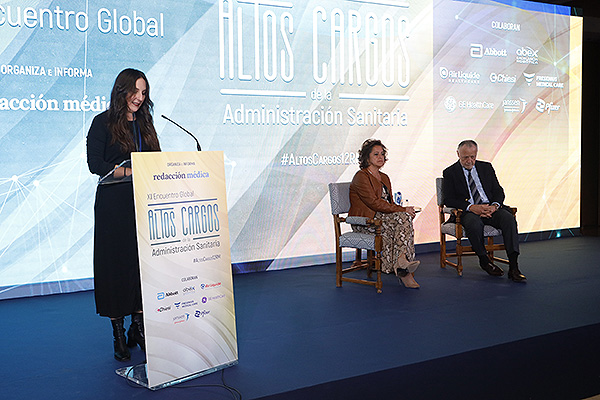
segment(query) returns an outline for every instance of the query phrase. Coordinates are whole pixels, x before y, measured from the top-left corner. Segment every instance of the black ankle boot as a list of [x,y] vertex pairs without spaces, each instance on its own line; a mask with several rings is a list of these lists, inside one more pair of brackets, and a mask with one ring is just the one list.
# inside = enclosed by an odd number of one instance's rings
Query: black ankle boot
[[124,318],[122,317],[117,319],[111,319],[113,329],[114,343],[114,358],[119,361],[123,361],[130,360],[130,353],[127,347],[126,342],[124,324]]
[[128,331],[128,340],[127,345],[130,347],[134,347],[138,344],[142,350],[145,350],[145,340],[143,320],[143,313],[135,313],[131,315],[132,319],[132,322]]

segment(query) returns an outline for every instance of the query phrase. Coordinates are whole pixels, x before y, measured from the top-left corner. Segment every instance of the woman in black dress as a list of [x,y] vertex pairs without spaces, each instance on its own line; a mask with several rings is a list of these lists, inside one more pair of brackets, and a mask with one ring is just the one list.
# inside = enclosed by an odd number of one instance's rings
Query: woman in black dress
[[[87,161],[91,172],[103,177],[115,169],[104,182],[113,181],[109,184],[98,184],[94,209],[95,218],[94,235],[94,277],[96,310],[99,315],[109,317],[112,321],[114,340],[114,357],[120,361],[131,359],[128,347],[138,346],[145,350],[138,252],[135,225],[133,189],[131,179],[131,168],[125,167],[115,168],[125,160],[129,160],[133,151],[161,151],[151,113],[153,104],[150,98],[150,88],[146,77],[143,72],[132,69],[125,69],[117,76],[112,90],[109,109],[94,118],[87,136]],[[131,315],[132,321],[127,335],[128,342],[125,337],[124,320],[125,315]]]

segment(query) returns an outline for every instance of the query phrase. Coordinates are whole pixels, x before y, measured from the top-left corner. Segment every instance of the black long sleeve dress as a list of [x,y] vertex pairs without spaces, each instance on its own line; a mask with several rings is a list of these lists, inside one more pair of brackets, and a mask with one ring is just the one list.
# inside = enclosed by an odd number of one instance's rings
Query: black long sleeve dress
[[[133,187],[131,181],[97,186],[94,211],[95,220],[94,231],[94,254],[93,259],[96,311],[102,316],[116,318],[131,314],[142,310],[138,251],[135,226]],[[117,143],[111,144],[112,136],[107,125],[107,112],[105,111],[94,118],[87,136],[87,160],[90,171],[102,177],[123,161],[131,158],[129,153],[123,152]],[[141,151],[149,151],[148,146],[143,142]],[[134,136],[133,121],[130,128]]]

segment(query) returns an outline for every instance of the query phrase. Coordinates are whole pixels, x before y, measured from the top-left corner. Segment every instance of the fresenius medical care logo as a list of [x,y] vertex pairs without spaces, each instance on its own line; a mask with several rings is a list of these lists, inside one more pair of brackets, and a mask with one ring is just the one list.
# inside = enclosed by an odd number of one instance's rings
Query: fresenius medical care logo
[[528,86],[531,86],[531,83],[534,81],[535,73],[529,73],[523,72],[523,75]]

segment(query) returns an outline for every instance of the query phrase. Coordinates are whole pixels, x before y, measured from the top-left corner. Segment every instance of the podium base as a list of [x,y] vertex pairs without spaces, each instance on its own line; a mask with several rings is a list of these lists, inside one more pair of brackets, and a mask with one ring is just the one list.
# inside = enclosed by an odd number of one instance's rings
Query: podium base
[[237,364],[239,363],[236,359],[235,361],[228,363],[202,371],[155,386],[149,386],[147,375],[147,366],[146,362],[132,366],[120,368],[116,370],[116,374],[126,379],[151,390],[157,390],[203,376]]

